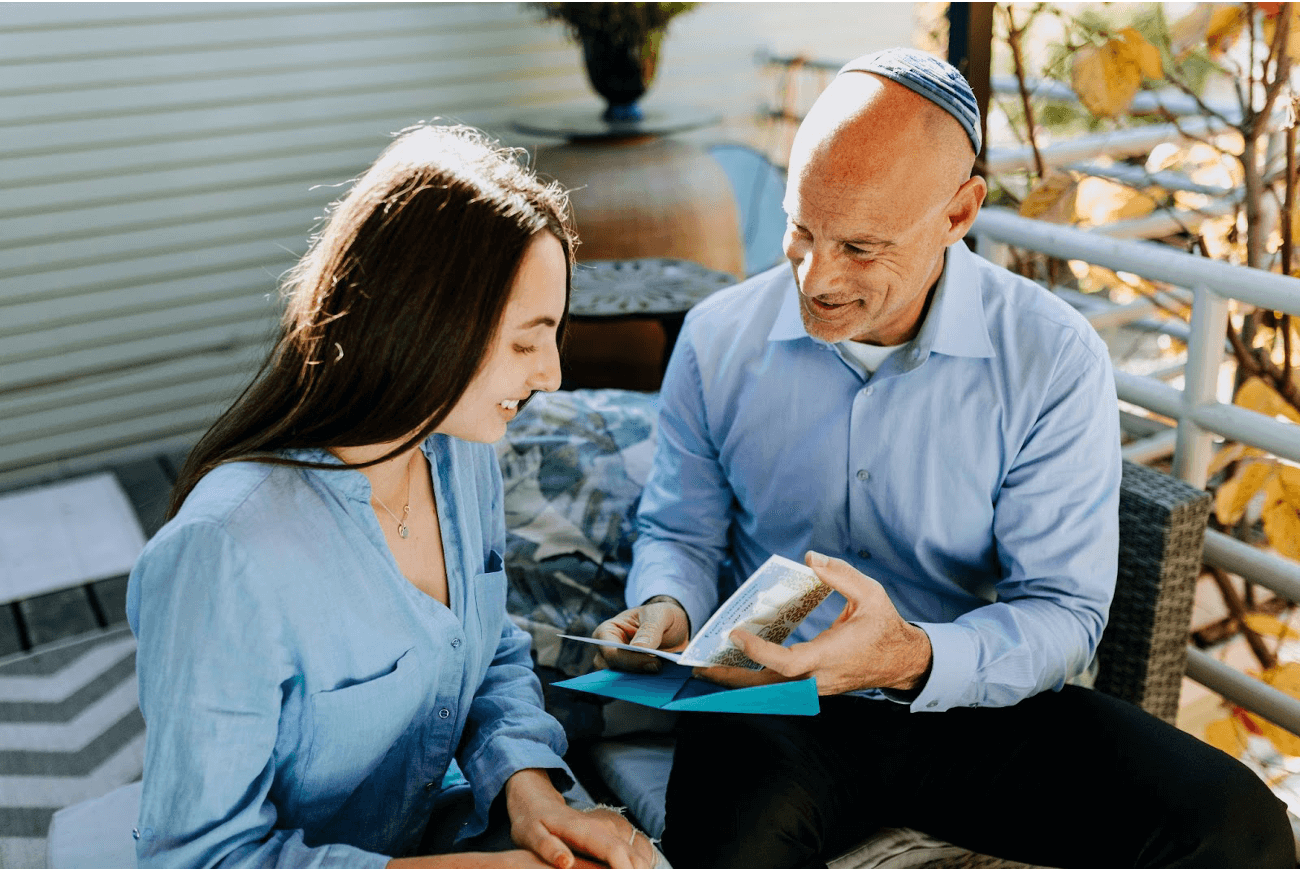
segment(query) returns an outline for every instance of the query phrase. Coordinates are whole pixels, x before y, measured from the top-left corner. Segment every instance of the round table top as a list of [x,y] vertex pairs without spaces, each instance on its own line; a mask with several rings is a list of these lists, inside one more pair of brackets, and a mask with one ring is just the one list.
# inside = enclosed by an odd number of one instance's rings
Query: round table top
[[638,121],[608,122],[601,117],[602,109],[537,111],[521,115],[510,122],[517,131],[529,135],[556,137],[572,140],[591,140],[670,135],[717,124],[721,121],[721,114],[685,107],[662,107],[644,110],[644,118]]
[[579,262],[575,267],[570,312],[575,317],[651,316],[683,313],[714,292],[739,282],[732,274],[707,268],[691,261],[671,258],[640,258],[634,259]]

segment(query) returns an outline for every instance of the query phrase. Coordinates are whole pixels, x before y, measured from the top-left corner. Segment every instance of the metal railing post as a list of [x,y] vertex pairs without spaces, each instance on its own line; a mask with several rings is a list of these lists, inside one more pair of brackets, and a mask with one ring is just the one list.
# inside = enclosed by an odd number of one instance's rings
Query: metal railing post
[[1173,465],[1174,475],[1202,490],[1207,484],[1207,470],[1211,461],[1214,435],[1192,421],[1192,410],[1217,401],[1219,371],[1224,359],[1224,343],[1228,314],[1228,301],[1202,286],[1194,288],[1194,294],[1183,398],[1184,413],[1179,415]]

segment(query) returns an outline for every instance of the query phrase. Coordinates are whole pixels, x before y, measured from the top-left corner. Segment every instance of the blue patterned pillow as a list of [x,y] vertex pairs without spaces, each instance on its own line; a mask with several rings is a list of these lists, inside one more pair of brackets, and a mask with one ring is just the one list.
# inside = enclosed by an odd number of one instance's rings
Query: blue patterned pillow
[[538,665],[572,676],[589,671],[595,647],[557,638],[558,633],[588,635],[601,622],[624,609],[623,588],[630,565],[637,504],[652,463],[658,395],[623,390],[601,389],[537,394],[509,426],[505,438],[496,445],[504,480],[507,534],[506,568],[510,582],[507,606],[513,620],[531,634]]

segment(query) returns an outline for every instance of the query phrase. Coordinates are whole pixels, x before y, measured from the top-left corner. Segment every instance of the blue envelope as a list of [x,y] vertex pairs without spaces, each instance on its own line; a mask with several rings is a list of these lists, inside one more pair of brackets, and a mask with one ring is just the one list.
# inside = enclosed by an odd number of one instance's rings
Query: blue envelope
[[676,711],[697,711],[795,715],[815,715],[820,711],[815,679],[809,678],[804,680],[733,689],[729,689],[692,677],[691,667],[666,663],[659,674],[646,674],[601,670],[552,684],[561,687],[628,701],[650,707]]

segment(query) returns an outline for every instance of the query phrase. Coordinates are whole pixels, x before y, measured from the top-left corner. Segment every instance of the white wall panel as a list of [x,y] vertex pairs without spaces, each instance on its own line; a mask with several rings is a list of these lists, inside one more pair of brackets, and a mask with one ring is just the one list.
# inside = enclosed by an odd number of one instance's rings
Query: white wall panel
[[[268,345],[279,313],[278,279],[294,262],[325,207],[400,129],[435,117],[474,123],[513,144],[541,144],[513,133],[509,121],[527,109],[599,109],[581,67],[580,50],[530,8],[513,3],[0,3],[0,488],[191,443],[252,374]],[[687,105],[717,111],[723,123],[694,137],[763,142],[757,110],[773,100],[774,75],[755,64],[762,51],[838,58],[911,40],[911,4],[805,3],[707,3],[673,22],[646,106]]]

